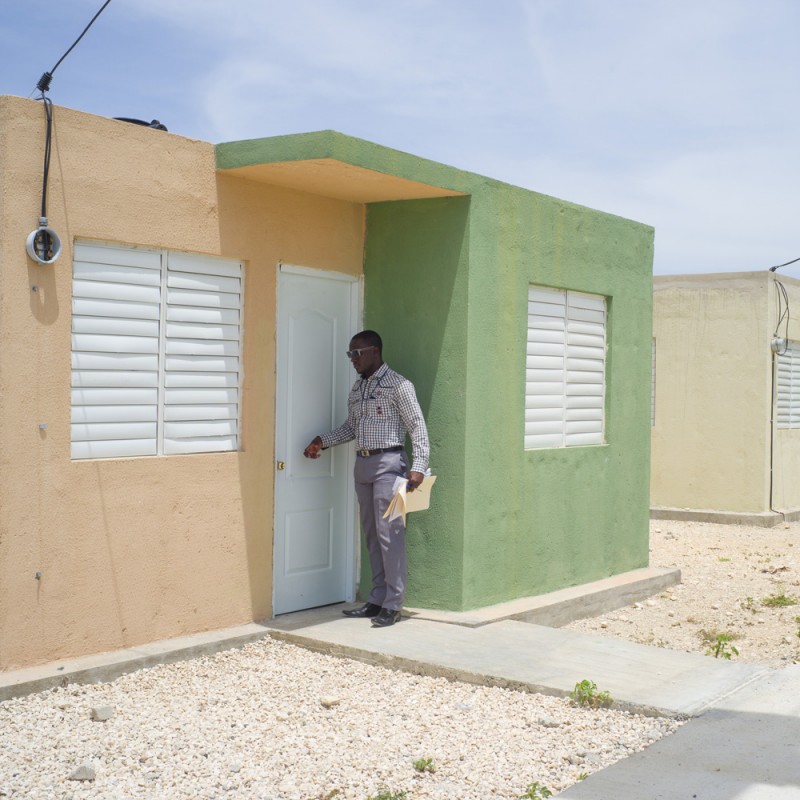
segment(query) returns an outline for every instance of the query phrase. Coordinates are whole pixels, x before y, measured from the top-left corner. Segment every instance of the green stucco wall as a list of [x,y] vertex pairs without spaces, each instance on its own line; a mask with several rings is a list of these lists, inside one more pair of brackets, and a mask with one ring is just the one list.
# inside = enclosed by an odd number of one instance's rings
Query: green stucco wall
[[[578,584],[648,565],[652,228],[511,187],[497,186],[473,196],[470,232],[470,314],[468,346],[465,513],[463,605],[467,608]],[[608,308],[606,387],[606,445],[524,451],[524,389],[528,287],[530,283],[606,295]]]
[[[372,204],[368,211],[365,269],[365,326],[379,331],[384,339],[384,360],[414,382],[431,439],[431,468],[437,476],[432,510],[408,517],[409,594],[407,604],[453,609],[462,607],[464,552],[465,509],[463,497],[465,481],[466,390],[468,314],[468,245],[467,232],[470,198],[452,198]],[[362,595],[369,586],[369,574],[362,573]],[[364,569],[368,573],[368,559],[362,558]]]
[[[467,609],[574,585],[648,565],[648,518],[652,228],[478,177],[468,186],[472,197],[374,204],[368,207],[365,263],[366,325],[380,330],[386,341],[386,361],[415,381],[431,431],[433,470],[439,475],[432,510],[409,518],[409,606]],[[606,295],[608,302],[606,445],[525,451],[523,445],[527,291],[531,283]]]

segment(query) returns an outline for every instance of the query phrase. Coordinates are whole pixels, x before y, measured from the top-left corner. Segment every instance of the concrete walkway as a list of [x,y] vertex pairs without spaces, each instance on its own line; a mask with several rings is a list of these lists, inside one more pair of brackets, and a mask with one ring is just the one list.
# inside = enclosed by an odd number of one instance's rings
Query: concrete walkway
[[794,665],[761,677],[740,690],[722,699],[712,708],[679,729],[676,733],[657,742],[647,749],[592,775],[559,795],[566,800],[680,800],[692,798],[703,800],[796,800],[800,797],[800,665]]
[[111,680],[118,675],[152,664],[207,654],[269,635],[315,650],[418,673],[567,696],[577,682],[587,678],[611,693],[617,707],[653,714],[688,715],[694,718],[677,732],[640,753],[595,774],[558,796],[570,800],[763,800],[800,799],[800,665],[776,671],[759,665],[742,664],[506,619],[471,628],[414,615],[387,629],[373,629],[368,620],[342,618],[340,605],[286,615],[271,621],[156,643],[140,648],[0,675],[0,699],[39,690],[62,682]]
[[338,606],[286,615],[269,623],[273,636],[308,648],[429,675],[438,675],[476,683],[499,685],[566,697],[580,680],[593,680],[601,691],[608,690],[619,708],[660,715],[697,715],[742,687],[772,672],[766,667],[722,660],[512,620],[504,620],[473,628],[410,617],[387,629],[374,629],[368,620],[342,618]]

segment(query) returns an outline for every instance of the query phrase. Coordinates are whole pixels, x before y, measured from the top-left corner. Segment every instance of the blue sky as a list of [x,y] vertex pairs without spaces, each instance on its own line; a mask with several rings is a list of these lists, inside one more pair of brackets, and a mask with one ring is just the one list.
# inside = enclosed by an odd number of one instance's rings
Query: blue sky
[[[114,0],[56,72],[49,94],[54,103],[95,114],[160,120],[174,133],[213,142],[331,129],[649,224],[656,228],[655,273],[662,274],[759,270],[800,256],[797,192],[800,185],[800,107],[798,103],[800,3],[795,0],[315,0]],[[52,67],[102,5],[102,0],[3,0],[0,10],[0,93],[30,97],[41,74]],[[784,271],[800,277],[800,264]]]

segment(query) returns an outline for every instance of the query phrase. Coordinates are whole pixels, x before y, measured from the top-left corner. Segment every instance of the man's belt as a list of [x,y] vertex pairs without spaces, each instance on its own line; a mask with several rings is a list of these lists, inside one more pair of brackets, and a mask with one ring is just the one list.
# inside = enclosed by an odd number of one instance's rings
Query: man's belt
[[403,445],[399,445],[385,448],[369,449],[357,449],[356,452],[358,456],[365,457],[387,452],[397,452],[403,450]]

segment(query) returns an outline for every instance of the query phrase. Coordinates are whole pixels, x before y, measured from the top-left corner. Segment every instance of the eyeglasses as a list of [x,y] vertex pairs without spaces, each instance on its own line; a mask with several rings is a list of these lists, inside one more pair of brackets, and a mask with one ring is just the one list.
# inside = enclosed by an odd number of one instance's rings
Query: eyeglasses
[[346,355],[349,359],[358,358],[364,353],[372,349],[375,349],[375,345],[367,347],[346,351]]

